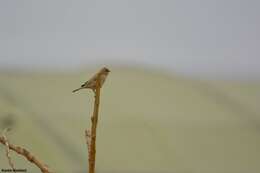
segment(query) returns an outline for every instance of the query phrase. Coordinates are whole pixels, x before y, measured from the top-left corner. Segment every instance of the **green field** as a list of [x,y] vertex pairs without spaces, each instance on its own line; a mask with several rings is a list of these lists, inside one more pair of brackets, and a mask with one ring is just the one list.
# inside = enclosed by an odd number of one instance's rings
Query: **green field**
[[[116,67],[111,69],[111,73],[102,90],[100,118],[98,126],[97,147],[97,172],[102,173],[216,173],[253,173],[260,172],[260,83],[243,83],[233,82],[192,80],[177,76],[172,76],[156,71]],[[14,144],[18,144],[27,148],[57,172],[61,173],[82,172],[87,172],[87,149],[85,144],[84,129],[90,127],[90,117],[92,113],[93,99],[93,93],[87,90],[73,94],[71,91],[79,86],[93,74],[95,70],[83,71],[78,73],[64,74],[39,73],[35,74],[0,73],[0,125],[1,129],[11,125],[12,131],[8,133],[9,140]],[[18,155],[11,153],[12,157],[17,168],[26,168],[28,173],[40,171]],[[0,145],[0,169],[8,167],[4,147]]]

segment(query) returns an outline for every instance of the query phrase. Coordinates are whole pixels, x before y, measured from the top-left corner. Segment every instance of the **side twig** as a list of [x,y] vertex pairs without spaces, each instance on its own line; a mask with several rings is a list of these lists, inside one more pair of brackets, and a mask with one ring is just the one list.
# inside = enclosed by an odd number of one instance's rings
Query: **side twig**
[[44,164],[38,159],[34,156],[27,150],[26,149],[19,146],[14,145],[10,143],[9,144],[6,138],[7,137],[1,136],[0,136],[0,143],[1,143],[6,146],[6,143],[8,143],[8,147],[9,149],[14,151],[18,154],[22,155],[23,156],[29,161],[34,164],[40,169],[42,173],[54,173],[50,171],[49,171],[48,167]]
[[90,145],[91,135],[89,130],[85,130],[85,134],[86,142],[88,150],[88,155],[90,150]]
[[2,135],[5,140],[5,144],[4,144],[6,147],[6,156],[8,160],[8,162],[13,171],[15,172],[15,168],[10,155],[9,143],[7,138],[5,134],[11,129],[7,128],[3,130]]

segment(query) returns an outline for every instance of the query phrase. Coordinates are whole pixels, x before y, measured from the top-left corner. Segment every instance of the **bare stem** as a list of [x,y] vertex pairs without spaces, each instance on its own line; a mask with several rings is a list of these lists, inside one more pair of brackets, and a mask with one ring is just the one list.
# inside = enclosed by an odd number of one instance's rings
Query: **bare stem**
[[89,164],[89,173],[95,173],[95,169],[96,151],[96,132],[98,120],[99,107],[100,97],[100,79],[98,76],[97,85],[95,91],[95,98],[94,107],[93,116],[91,118],[91,130],[90,139],[89,156],[89,160],[88,158]]

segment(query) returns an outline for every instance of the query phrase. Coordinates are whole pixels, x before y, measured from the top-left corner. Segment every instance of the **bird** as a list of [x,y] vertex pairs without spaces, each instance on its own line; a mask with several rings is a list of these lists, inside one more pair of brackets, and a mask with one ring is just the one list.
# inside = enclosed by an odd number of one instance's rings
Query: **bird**
[[110,71],[108,68],[104,67],[100,69],[96,74],[83,84],[79,88],[72,91],[73,93],[78,91],[82,89],[92,89],[95,93],[96,86],[97,88],[97,81],[99,76],[100,81],[99,86],[100,84],[100,89],[102,87]]

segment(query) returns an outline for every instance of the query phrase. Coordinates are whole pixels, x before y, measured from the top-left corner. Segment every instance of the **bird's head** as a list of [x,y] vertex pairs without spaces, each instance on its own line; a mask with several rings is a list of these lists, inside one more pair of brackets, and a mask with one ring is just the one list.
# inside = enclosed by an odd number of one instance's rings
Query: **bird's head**
[[110,71],[108,68],[104,67],[101,69],[102,74],[103,73],[109,73]]

